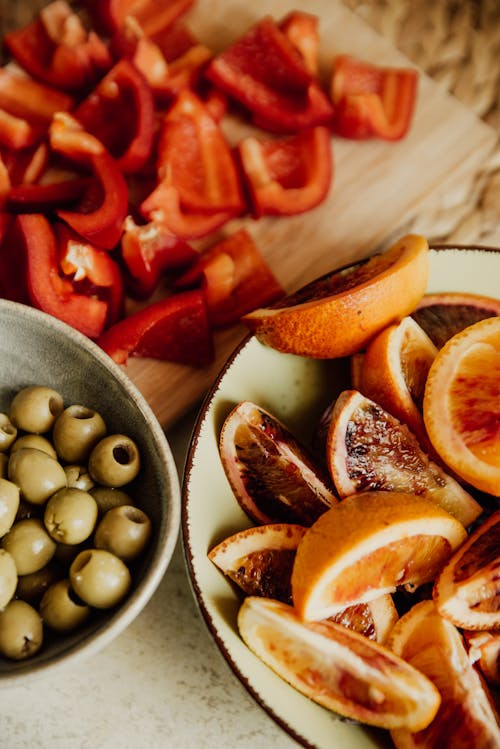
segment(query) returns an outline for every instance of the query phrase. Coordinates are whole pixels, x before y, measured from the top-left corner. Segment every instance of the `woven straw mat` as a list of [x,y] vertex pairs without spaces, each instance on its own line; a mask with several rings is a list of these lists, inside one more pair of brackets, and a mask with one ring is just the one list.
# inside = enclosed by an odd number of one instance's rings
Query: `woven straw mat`
[[[343,0],[344,4],[390,41],[411,60],[500,134],[500,0]],[[447,190],[445,195],[412,222],[412,226],[424,225],[431,230],[430,241],[500,246],[500,138],[476,174]],[[29,21],[35,12],[46,3],[42,0],[29,2],[0,0],[0,34]]]

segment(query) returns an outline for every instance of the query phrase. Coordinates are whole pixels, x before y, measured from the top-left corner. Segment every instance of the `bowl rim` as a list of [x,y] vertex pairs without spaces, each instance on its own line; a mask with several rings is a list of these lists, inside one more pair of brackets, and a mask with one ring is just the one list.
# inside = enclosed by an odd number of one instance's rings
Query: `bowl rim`
[[[188,489],[190,476],[194,468],[194,459],[203,426],[209,410],[227,372],[244,348],[246,348],[256,336],[249,332],[232,352],[221,368],[204,398],[197,415],[185,461],[182,485],[181,532],[182,549],[192,592],[207,629],[225,662],[260,708],[287,734],[305,749],[317,749],[316,745],[299,733],[267,703],[265,699],[249,681],[238,664],[234,659],[218,633],[217,627],[203,599],[203,593],[196,579],[193,561],[194,557],[190,544],[190,531],[188,511],[189,499]],[[432,251],[474,251],[500,254],[500,247],[452,243],[431,242],[428,247]]]
[[171,448],[166,435],[152,409],[138,388],[122,368],[92,340],[64,322],[36,308],[10,300],[0,299],[0,315],[4,310],[46,326],[70,340],[72,344],[83,349],[102,365],[119,384],[121,388],[133,401],[153,437],[157,453],[165,467],[169,494],[168,508],[157,532],[157,545],[149,566],[137,586],[111,616],[81,641],[77,639],[59,652],[37,662],[29,659],[18,663],[18,668],[0,674],[0,688],[23,684],[33,677],[39,677],[75,661],[95,655],[126,629],[146,605],[156,590],[170,563],[179,535],[181,519],[181,492],[179,476]]

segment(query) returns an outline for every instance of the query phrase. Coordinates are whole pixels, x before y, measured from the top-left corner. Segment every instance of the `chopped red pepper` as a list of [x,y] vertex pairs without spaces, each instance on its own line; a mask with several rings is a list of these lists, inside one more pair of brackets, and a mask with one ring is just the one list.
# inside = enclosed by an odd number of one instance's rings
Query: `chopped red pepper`
[[43,184],[24,184],[13,187],[9,190],[7,197],[8,209],[15,213],[30,213],[47,212],[58,207],[74,203],[82,197],[89,183],[88,178],[74,178],[58,182]]
[[203,252],[196,263],[177,279],[176,286],[180,288],[187,288],[202,282],[207,301],[210,321],[215,327],[224,327],[238,322],[241,316],[258,307],[269,304],[284,296],[284,290],[271,271],[250,234],[245,229],[241,229]]
[[7,167],[12,185],[30,184],[39,180],[46,169],[49,159],[49,149],[46,142],[42,141],[40,144],[34,147],[17,151],[7,148],[1,150],[2,158]]
[[50,86],[45,85],[26,76],[18,74],[4,67],[0,69],[0,108],[33,124],[38,124],[48,127],[54,114],[59,111],[68,111],[73,108],[75,102],[73,97]]
[[106,330],[97,342],[117,363],[125,365],[129,356],[147,357],[181,363],[194,366],[205,366],[213,360],[213,342],[209,325],[204,295],[201,290],[193,290],[174,295],[152,304],[128,316]]
[[300,54],[287,36],[271,17],[265,17],[208,64],[206,74],[211,81],[246,107],[251,113],[256,124],[275,132],[293,132],[330,121],[334,112],[331,103],[316,80],[307,69]]
[[414,110],[417,90],[418,74],[413,68],[386,68],[363,62],[347,55],[340,55],[334,62],[331,85],[331,94],[335,107],[335,116],[333,122],[334,131],[343,137],[357,139],[376,137],[389,140],[398,140],[405,136],[410,126]]
[[167,271],[186,267],[198,257],[198,253],[186,242],[173,234],[163,225],[153,222],[143,225],[136,224],[132,217],[128,217],[125,222],[123,235],[121,241],[121,254],[130,276],[128,285],[130,293],[136,298],[140,299],[149,297],[157,288],[162,274]]
[[41,214],[27,214],[16,217],[12,230],[2,246],[2,267],[10,265],[11,282],[20,288],[7,290],[11,299],[16,294],[22,300],[26,294],[30,304],[67,323],[91,338],[97,338],[105,326],[108,304],[96,297],[76,293],[71,281],[61,276],[58,258],[58,246],[55,233],[49,221]]
[[124,174],[138,172],[149,159],[153,145],[155,122],[153,94],[150,87],[141,72],[127,59],[122,59],[110,70],[89,95],[73,112],[74,117],[82,123],[84,129],[97,137],[116,160],[119,168]]
[[29,24],[5,35],[4,40],[6,46],[19,65],[36,79],[66,91],[75,91],[94,84],[99,77],[111,67],[112,59],[107,47],[95,32],[85,30],[79,17],[64,0],[55,0],[40,11],[39,16]]
[[322,125],[286,138],[263,141],[252,136],[245,139],[239,144],[237,149],[244,174],[247,180],[255,217],[266,215],[291,215],[308,211],[323,201],[328,193],[332,181],[333,163],[330,130]]
[[193,4],[194,0],[84,0],[84,4],[92,15],[94,22],[108,34],[112,34],[123,25],[127,17],[133,16],[143,30],[146,35],[151,36],[160,33],[169,27],[181,16],[186,13]]
[[316,76],[318,72],[318,58],[319,42],[318,17],[302,11],[296,10],[291,12],[280,22],[279,27],[300,54],[305,66],[307,70],[312,76]]
[[58,209],[57,215],[83,237],[99,247],[111,250],[118,242],[122,232],[124,221],[128,211],[128,191],[126,181],[115,161],[99,140],[85,131],[75,119],[64,113],[56,115],[50,129],[50,142],[53,149],[70,159],[90,167],[95,179],[93,186],[87,192],[74,210]]

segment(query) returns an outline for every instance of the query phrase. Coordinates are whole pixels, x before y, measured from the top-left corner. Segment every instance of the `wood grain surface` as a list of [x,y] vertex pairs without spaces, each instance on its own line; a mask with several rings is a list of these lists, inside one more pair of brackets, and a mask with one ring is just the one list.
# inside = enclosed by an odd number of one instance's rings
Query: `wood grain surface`
[[[316,209],[304,215],[287,218],[240,219],[227,224],[222,234],[229,234],[243,224],[250,231],[279,280],[290,291],[329,270],[368,255],[385,246],[402,233],[417,214],[426,215],[424,208],[444,199],[447,191],[479,170],[494,146],[496,133],[469,110],[421,71],[416,112],[410,133],[399,144],[379,141],[353,142],[332,137],[335,173],[328,199]],[[279,18],[292,9],[301,8],[319,16],[321,42],[321,74],[327,82],[333,58],[337,53],[348,52],[370,61],[390,65],[412,64],[391,44],[338,0],[272,0],[266,3],[248,3],[243,0],[199,0],[188,18],[190,26],[202,41],[217,52],[267,12]],[[216,335],[216,359],[212,366],[202,370],[146,359],[131,359],[124,369],[144,394],[163,426],[168,427],[201,399],[228,356],[245,334],[245,328],[239,326]],[[43,3],[2,3],[0,17],[3,24],[19,20],[27,5],[40,7]],[[236,118],[229,118],[224,126],[229,140],[234,144],[250,129]],[[411,228],[429,237],[433,229],[424,223]]]

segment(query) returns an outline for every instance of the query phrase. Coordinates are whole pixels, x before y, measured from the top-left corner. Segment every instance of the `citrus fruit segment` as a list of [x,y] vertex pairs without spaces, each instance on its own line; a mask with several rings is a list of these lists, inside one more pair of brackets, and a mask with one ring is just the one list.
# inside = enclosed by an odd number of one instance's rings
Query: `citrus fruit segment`
[[[262,596],[279,600],[285,603],[292,604],[291,583],[291,574],[297,546],[306,531],[305,527],[295,524],[277,523],[257,526],[235,533],[218,544],[208,552],[208,556],[215,565],[248,595]],[[391,596],[385,595],[370,602],[346,608],[333,617],[334,621],[379,642],[384,642],[397,619],[398,614]]]
[[387,325],[400,319],[411,312],[424,293],[428,277],[428,244],[421,235],[406,235],[383,253],[327,274],[287,297],[272,307],[257,309],[241,318],[260,341],[280,351],[318,358],[334,358],[350,355],[362,349],[370,339]]
[[399,656],[428,677],[435,685],[441,696],[441,704],[435,718],[428,727],[416,732],[404,728],[392,731],[391,736],[398,749],[441,749],[448,747],[455,749],[470,749],[474,747],[493,749],[500,746],[500,731],[488,691],[477,672],[470,663],[462,637],[455,627],[439,615],[431,601],[424,601],[417,604],[397,622],[388,640],[388,645]]
[[302,623],[291,606],[265,598],[248,597],[244,600],[238,615],[238,626],[242,639],[257,656],[287,682],[314,701],[339,714],[372,725],[387,728],[410,726],[413,731],[429,724],[438,709],[440,700],[438,692],[428,679],[385,647],[332,622]]
[[326,455],[327,465],[339,496],[343,497],[366,491],[400,491],[413,493],[433,501],[455,517],[466,527],[481,515],[483,509],[456,480],[447,474],[423,452],[413,434],[395,418],[373,401],[353,389],[339,394],[330,415],[330,421],[326,439]]
[[494,687],[500,687],[500,630],[494,631],[465,631],[464,634],[468,649],[469,660],[477,665],[486,681],[490,685]]
[[291,603],[291,573],[297,545],[305,532],[305,527],[295,524],[280,523],[257,526],[237,533],[227,538],[212,549],[208,555],[213,563],[248,595],[260,595]]
[[315,464],[308,452],[282,423],[267,411],[248,401],[244,401],[234,408],[224,421],[219,440],[220,455],[227,478],[240,505],[251,518],[257,523],[288,522],[309,525],[337,500],[327,478]]
[[460,627],[472,630],[500,629],[500,510],[497,510],[469,536],[467,540],[451,557],[440,573],[434,585],[433,592],[434,601],[441,615]]
[[475,487],[494,496],[500,496],[500,317],[490,317],[468,327],[450,339],[439,352],[430,368],[426,384],[423,405],[424,422],[430,439],[435,450],[454,473]]
[[411,315],[424,330],[437,347],[441,348],[452,336],[482,319],[500,315],[500,299],[468,293],[450,292],[450,293],[425,294],[418,304],[416,309]]
[[418,586],[432,580],[457,547],[465,540],[466,532],[462,524],[435,504],[423,498],[399,492],[368,492],[348,497],[323,514],[306,532],[298,546],[292,573],[292,591],[294,605],[301,619],[315,621],[328,618],[347,606],[367,602],[383,594],[394,592],[397,586]]
[[437,349],[425,332],[412,318],[407,316],[397,324],[388,326],[369,343],[362,362],[360,377],[360,389],[363,394],[377,403],[400,421],[407,424],[422,445],[428,452],[429,444],[421,411],[426,378],[431,365],[437,353]]

